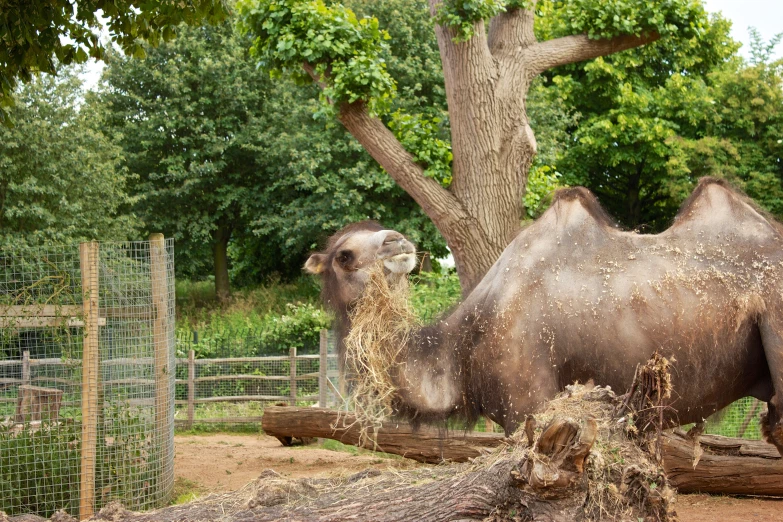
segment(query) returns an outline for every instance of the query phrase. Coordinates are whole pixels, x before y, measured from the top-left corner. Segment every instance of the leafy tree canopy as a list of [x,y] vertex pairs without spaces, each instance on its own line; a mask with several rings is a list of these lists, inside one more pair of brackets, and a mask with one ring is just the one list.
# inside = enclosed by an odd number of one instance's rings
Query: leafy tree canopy
[[603,205],[625,225],[655,231],[666,227],[679,205],[690,192],[699,176],[712,175],[730,179],[776,215],[781,216],[781,181],[779,140],[782,91],[779,70],[764,61],[769,57],[770,47],[754,39],[757,58],[749,65],[733,55],[739,46],[728,37],[730,23],[719,17],[714,17],[703,28],[700,46],[686,40],[679,43],[660,41],[644,47],[598,59],[589,63],[560,68],[547,75],[548,88],[562,98],[572,111],[580,115],[579,124],[571,127],[569,145],[558,155],[557,168],[564,173],[566,183],[584,185],[596,192]]
[[134,199],[127,195],[125,172],[121,167],[121,150],[102,131],[103,113],[89,102],[79,107],[83,94],[75,69],[65,67],[58,77],[41,77],[33,80],[15,94],[16,104],[9,110],[17,125],[13,128],[0,127],[0,245],[19,247],[27,245],[96,239],[128,239],[135,231],[136,219],[127,212]]
[[285,277],[299,276],[304,257],[340,226],[359,219],[376,219],[412,234],[423,248],[445,255],[442,240],[416,204],[385,175],[343,128],[327,118],[313,119],[319,103],[314,100],[315,87],[273,82],[248,54],[249,43],[227,23],[217,27],[181,27],[175,40],[147,50],[147,59],[137,60],[121,56],[111,57],[105,78],[108,86],[100,96],[111,116],[110,122],[124,150],[128,169],[139,177],[132,187],[140,199],[137,208],[150,230],[160,230],[178,241],[178,273],[199,278],[213,270],[210,251],[219,238],[228,238],[225,245],[232,280],[239,283],[259,282],[275,271]]
[[625,225],[635,227],[644,223],[659,229],[671,217],[679,201],[671,197],[674,184],[690,186],[681,150],[675,146],[676,137],[687,131],[693,136],[701,130],[698,121],[711,101],[705,90],[705,75],[723,63],[738,47],[728,36],[729,25],[724,19],[714,18],[711,24],[704,25],[697,43],[690,40],[661,40],[643,47],[556,69],[546,75],[547,84],[579,117],[579,124],[571,127],[569,145],[558,158],[557,169],[564,173],[566,183],[585,185],[597,194],[603,205]]
[[[192,277],[212,270],[213,262],[225,262],[225,249],[233,234],[244,233],[250,205],[264,185],[258,136],[262,131],[268,76],[257,69],[247,57],[247,43],[235,34],[230,24],[224,23],[218,26],[180,27],[178,38],[157,47],[148,46],[143,61],[120,55],[110,56],[104,78],[107,86],[100,96],[110,115],[109,123],[124,151],[126,167],[137,176],[132,189],[139,197],[137,209],[150,231],[160,231],[178,241],[178,272]],[[226,266],[221,266],[221,274],[226,277]]]
[[0,121],[5,122],[7,109],[13,101],[12,95],[18,79],[28,83],[34,74],[41,72],[55,75],[57,64],[84,63],[89,57],[100,59],[104,57],[107,47],[98,36],[103,24],[108,30],[111,41],[117,43],[127,54],[142,57],[145,53],[142,40],[154,45],[173,38],[176,26],[181,23],[195,24],[201,21],[218,22],[226,16],[225,0],[0,0]]

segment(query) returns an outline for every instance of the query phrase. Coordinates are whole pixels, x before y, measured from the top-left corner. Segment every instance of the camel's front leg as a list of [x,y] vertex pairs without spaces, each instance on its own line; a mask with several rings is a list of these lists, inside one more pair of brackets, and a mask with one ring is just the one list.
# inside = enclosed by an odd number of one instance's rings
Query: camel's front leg
[[783,321],[769,314],[761,320],[760,329],[764,351],[771,377],[773,392],[768,404],[768,412],[761,417],[761,428],[765,439],[776,446],[783,457],[783,329]]

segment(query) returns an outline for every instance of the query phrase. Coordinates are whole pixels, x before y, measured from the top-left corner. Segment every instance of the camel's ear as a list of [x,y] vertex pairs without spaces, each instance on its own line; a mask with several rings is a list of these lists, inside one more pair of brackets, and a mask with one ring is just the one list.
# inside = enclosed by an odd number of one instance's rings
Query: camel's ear
[[317,253],[316,254],[312,254],[305,264],[305,270],[312,274],[319,274],[323,272],[326,268],[326,264],[328,259],[326,255]]

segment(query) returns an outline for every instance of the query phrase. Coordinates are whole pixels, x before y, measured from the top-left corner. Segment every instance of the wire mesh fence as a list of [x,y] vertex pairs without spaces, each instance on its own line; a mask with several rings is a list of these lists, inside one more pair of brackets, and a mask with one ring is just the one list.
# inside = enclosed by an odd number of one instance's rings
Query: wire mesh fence
[[336,346],[333,333],[323,330],[320,336],[320,344],[315,354],[311,353],[301,354],[293,347],[287,356],[196,358],[194,350],[190,350],[188,358],[178,358],[176,374],[176,424],[190,427],[200,424],[234,424],[259,422],[265,405],[272,404],[339,406],[342,402],[340,388]]
[[173,243],[156,234],[150,241],[52,246],[0,252],[0,510],[12,515],[32,513],[47,517],[60,508],[83,519],[114,499],[133,509],[152,508],[167,500],[173,485],[173,453],[174,327]]
[[761,414],[766,411],[766,404],[750,397],[746,397],[733,403],[708,419],[705,426],[705,433],[731,437],[757,440],[761,439],[761,431],[759,422]]
[[[313,354],[324,351],[324,336],[320,347],[310,348],[296,353],[295,378],[291,376],[292,356],[266,355],[280,352],[279,348],[264,345],[254,329],[226,332],[206,340],[199,338],[198,332],[188,332],[177,339],[178,354],[187,353],[200,344],[211,343],[208,349],[200,349],[197,353],[222,354],[217,358],[177,358],[176,395],[176,421],[178,426],[191,427],[201,424],[240,424],[261,422],[264,405],[279,403],[306,405],[318,405],[322,387],[327,407],[345,407],[342,398],[345,393],[339,382],[336,344],[333,331],[326,333],[327,370],[328,382],[319,380],[321,358]],[[759,418],[767,406],[747,396],[707,419],[705,433],[757,440],[761,439]],[[484,431],[490,429],[482,419],[474,429]],[[493,425],[491,429],[502,433],[501,426]],[[249,353],[258,355],[254,357],[245,357]]]

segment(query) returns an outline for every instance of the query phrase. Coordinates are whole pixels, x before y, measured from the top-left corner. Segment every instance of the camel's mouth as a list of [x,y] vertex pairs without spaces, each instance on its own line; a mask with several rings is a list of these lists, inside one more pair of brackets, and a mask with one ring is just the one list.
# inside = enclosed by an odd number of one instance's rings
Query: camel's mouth
[[402,253],[390,257],[383,260],[384,267],[394,274],[406,274],[411,272],[416,266],[416,257],[415,253]]

